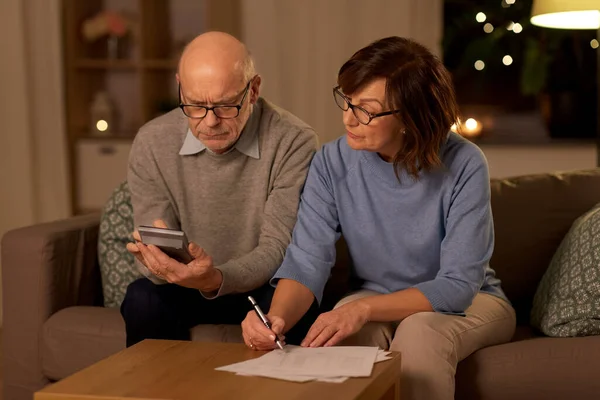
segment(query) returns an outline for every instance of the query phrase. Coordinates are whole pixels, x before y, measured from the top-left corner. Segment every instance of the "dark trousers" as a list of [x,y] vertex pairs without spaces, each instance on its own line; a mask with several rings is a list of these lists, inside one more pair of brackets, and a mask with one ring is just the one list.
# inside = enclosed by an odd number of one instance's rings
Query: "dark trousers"
[[[247,298],[251,294],[265,313],[269,310],[274,290],[269,284],[247,293],[225,295],[209,301],[201,295],[199,291],[172,284],[156,285],[146,278],[140,278],[128,286],[125,298],[121,306],[121,313],[125,321],[127,338],[125,344],[129,347],[145,339],[190,340],[190,329],[199,324],[240,324],[252,308]],[[286,343],[299,345],[319,313],[316,300],[304,316],[286,335]]]

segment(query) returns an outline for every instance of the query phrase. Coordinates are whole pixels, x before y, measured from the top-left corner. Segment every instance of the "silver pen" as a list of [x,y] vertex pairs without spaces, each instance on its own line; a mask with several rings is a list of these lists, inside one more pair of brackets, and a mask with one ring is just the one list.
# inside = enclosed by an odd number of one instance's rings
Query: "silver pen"
[[[256,302],[254,298],[252,296],[248,296],[248,299],[251,303],[255,311],[263,323],[268,329],[272,330],[271,325],[259,306]],[[275,336],[275,342],[280,349],[283,350],[283,346],[281,342],[278,338],[276,334],[273,332]]]

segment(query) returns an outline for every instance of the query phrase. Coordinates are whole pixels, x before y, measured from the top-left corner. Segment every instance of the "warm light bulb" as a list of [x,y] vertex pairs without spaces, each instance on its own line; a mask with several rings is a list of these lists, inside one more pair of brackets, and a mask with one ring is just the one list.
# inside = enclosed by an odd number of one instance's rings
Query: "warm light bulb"
[[514,4],[515,2],[515,0],[506,0],[506,3],[510,5]]
[[493,32],[494,28],[492,24],[490,23],[486,23],[483,28],[483,29],[485,33],[489,33]]
[[512,31],[517,34],[521,32],[522,32],[523,28],[521,24],[519,23],[515,23],[512,28]]
[[459,120],[459,124],[461,124],[461,129],[459,133],[466,137],[475,137],[480,135],[482,131],[482,124],[474,118],[468,118],[463,125]]
[[561,12],[536,15],[531,18],[531,23],[538,26],[550,28],[573,29],[600,29],[600,12],[597,10],[585,10],[583,11],[577,11]]
[[477,12],[476,18],[477,22],[481,23],[485,21],[487,17],[483,12],[479,12],[478,14]]
[[104,132],[105,131],[108,129],[108,123],[104,120],[98,120],[96,124],[96,129],[97,127],[98,131]]
[[511,56],[509,55],[505,55],[502,60],[503,64],[507,66],[511,65],[513,62],[513,60]]
[[474,64],[475,69],[479,71],[483,70],[485,67],[485,63],[481,60],[477,60]]
[[471,131],[475,130],[478,126],[478,122],[474,119],[472,118],[468,118],[465,123],[465,128],[466,126],[467,130]]
[[506,29],[510,31],[513,30],[515,23],[511,21],[508,25]]
[[593,39],[592,41],[591,39],[590,45],[593,49],[597,49],[598,48],[600,44],[598,40],[597,39]]

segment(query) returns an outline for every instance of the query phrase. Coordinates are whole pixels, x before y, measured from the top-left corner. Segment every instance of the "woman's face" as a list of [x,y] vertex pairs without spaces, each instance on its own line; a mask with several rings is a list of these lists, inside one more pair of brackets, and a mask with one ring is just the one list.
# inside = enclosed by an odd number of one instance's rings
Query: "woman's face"
[[[368,125],[361,124],[357,119],[350,107],[343,114],[343,120],[346,130],[346,136],[348,144],[352,149],[376,152],[386,161],[391,162],[395,154],[400,150],[402,143],[402,132],[404,128],[394,115],[389,115],[373,118]],[[379,78],[361,88],[354,93],[345,94],[350,101],[352,105],[359,106],[372,114],[375,114],[391,110],[385,100],[385,92],[386,80],[383,78]]]

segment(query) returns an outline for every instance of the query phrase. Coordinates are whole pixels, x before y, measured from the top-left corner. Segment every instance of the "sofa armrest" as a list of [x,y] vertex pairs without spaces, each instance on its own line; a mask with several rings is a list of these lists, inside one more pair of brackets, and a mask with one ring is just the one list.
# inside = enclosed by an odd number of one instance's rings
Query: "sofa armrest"
[[39,224],[13,230],[6,233],[2,239],[1,252],[3,303],[3,362],[5,394],[10,390],[13,396],[24,391],[35,390],[48,383],[41,371],[39,345],[43,324],[52,314],[66,307],[78,305],[102,305],[102,297],[100,273],[97,260],[97,248],[100,214],[92,214],[43,224]]

